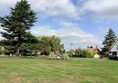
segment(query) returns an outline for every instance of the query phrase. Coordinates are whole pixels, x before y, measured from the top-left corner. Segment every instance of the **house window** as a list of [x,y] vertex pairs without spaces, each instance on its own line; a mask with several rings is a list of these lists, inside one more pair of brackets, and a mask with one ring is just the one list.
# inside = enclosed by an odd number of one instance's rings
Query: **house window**
[[115,52],[112,52],[112,55],[117,55],[117,51],[113,51]]

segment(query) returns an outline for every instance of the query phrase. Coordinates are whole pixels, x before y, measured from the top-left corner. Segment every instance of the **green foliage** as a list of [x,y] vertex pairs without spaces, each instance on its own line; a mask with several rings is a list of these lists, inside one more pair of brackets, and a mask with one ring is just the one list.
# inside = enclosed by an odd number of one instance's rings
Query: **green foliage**
[[74,57],[80,57],[85,58],[86,56],[86,50],[85,50],[78,48],[80,49],[76,49],[75,51],[75,55],[72,56]]
[[109,48],[110,48],[112,44],[116,41],[117,38],[113,30],[112,29],[111,27],[109,30],[109,32],[108,30],[106,37],[105,35],[105,40],[103,41],[103,45]]
[[48,55],[51,53],[49,52],[54,52],[58,51],[61,52],[63,50],[64,46],[65,45],[61,44],[61,40],[57,37],[53,36],[49,37],[48,36],[45,36],[41,37],[37,37],[39,41],[39,49],[43,55]]
[[69,50],[68,53],[69,57],[73,57],[75,55],[75,51],[73,50]]
[[35,39],[33,35],[31,35],[29,31],[31,27],[32,27],[34,22],[36,22],[36,13],[35,13],[31,10],[30,5],[27,0],[20,0],[22,1],[18,1],[13,9],[12,7],[11,10],[10,15],[8,15],[4,17],[0,17],[0,24],[6,32],[1,32],[2,36],[6,39],[2,41],[4,42],[1,41],[1,42],[7,49],[7,45],[9,49],[7,50],[11,51],[9,50],[10,48],[14,50],[16,55],[19,55],[20,49],[22,45],[22,44],[29,43],[34,43],[36,39]]
[[36,44],[22,44],[22,46],[20,48],[20,52],[22,55],[23,56],[30,56],[28,55],[32,56],[32,52],[38,50],[39,44],[38,43]]
[[69,59],[69,54],[67,53],[63,53],[62,55],[64,60]]
[[0,51],[0,55],[5,53],[5,51],[1,50]]
[[54,52],[50,52],[49,56],[49,59],[53,60],[51,59],[56,59],[57,54],[56,56]]
[[74,57],[89,58],[94,58],[92,57],[96,54],[94,50],[81,49],[79,49],[81,48],[77,49],[74,51],[75,50],[67,52],[69,53],[69,56]]
[[86,50],[85,53],[86,53],[86,57],[89,58],[93,58],[95,54],[96,54],[94,50]]
[[66,53],[66,50],[64,49],[60,52],[62,53]]
[[105,46],[102,48],[101,54],[106,55],[110,54],[109,53],[109,51],[112,45],[116,40],[117,38],[113,30],[112,29],[111,27],[109,30],[109,32],[108,30],[106,37],[105,35],[105,39],[102,44]]

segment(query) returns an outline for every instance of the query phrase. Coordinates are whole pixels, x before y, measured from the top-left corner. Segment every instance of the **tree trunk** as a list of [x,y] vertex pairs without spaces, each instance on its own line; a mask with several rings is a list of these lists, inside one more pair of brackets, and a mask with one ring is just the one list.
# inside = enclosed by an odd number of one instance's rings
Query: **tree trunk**
[[16,56],[18,56],[20,55],[20,51],[19,46],[16,50],[16,54],[15,52]]
[[21,35],[19,33],[18,38],[18,43],[16,49],[16,54],[15,52],[16,56],[20,56],[20,52],[21,40]]

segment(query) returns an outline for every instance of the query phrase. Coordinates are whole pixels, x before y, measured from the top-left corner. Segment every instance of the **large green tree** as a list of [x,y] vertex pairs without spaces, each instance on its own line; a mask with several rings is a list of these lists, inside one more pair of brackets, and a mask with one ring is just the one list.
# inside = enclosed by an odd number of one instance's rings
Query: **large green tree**
[[104,55],[108,55],[109,53],[109,51],[112,45],[116,40],[117,38],[114,31],[113,31],[111,27],[108,31],[106,37],[105,35],[105,39],[102,44],[103,44],[104,48],[103,46],[101,53]]
[[65,45],[61,44],[61,40],[57,37],[53,36],[49,37],[50,36],[44,36],[42,37],[38,37],[39,41],[39,50],[40,50],[42,54],[48,55],[50,52],[54,52],[59,51],[57,52],[62,52],[63,48],[64,50],[64,46]]
[[30,43],[34,43],[36,42],[36,38],[29,32],[30,28],[32,27],[34,22],[36,22],[36,13],[35,13],[31,10],[30,5],[27,0],[20,0],[22,1],[18,1],[13,9],[12,7],[11,10],[10,15],[4,16],[5,17],[0,17],[0,24],[3,28],[5,31],[6,32],[1,32],[2,36],[6,39],[4,40],[2,40],[1,43],[5,46],[7,46],[5,47],[9,50],[13,49],[11,50],[14,51],[16,55],[19,55],[20,50],[22,46],[22,45]]

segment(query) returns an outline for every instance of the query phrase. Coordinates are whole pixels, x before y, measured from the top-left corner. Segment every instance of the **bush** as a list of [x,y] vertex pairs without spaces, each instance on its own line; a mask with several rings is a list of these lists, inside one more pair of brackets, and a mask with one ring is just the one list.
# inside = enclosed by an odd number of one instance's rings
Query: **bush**
[[0,55],[5,53],[5,51],[1,50],[0,51]]
[[74,54],[75,56],[75,51],[74,50],[70,50],[69,52],[68,50],[68,55],[69,57],[73,57]]
[[86,57],[89,58],[93,58],[96,53],[92,50],[86,50]]
[[68,53],[64,53],[62,56],[64,58],[61,58],[65,60],[69,59],[69,57]]
[[86,50],[85,50],[78,48],[80,49],[76,49],[75,51],[75,55],[72,56],[74,57],[78,57],[85,58],[86,56]]
[[73,58],[74,57],[87,58],[92,58],[96,53],[95,54],[94,50],[90,50],[80,49],[81,48],[77,49],[73,52],[75,54],[72,54],[71,50],[70,53]]
[[[57,55],[53,52],[50,53],[48,58],[52,60],[65,60],[69,59],[69,57],[68,53],[64,53],[61,55]],[[59,57],[61,58],[56,58]]]
[[49,55],[49,59],[56,59],[56,54],[55,56],[54,52],[51,52]]

